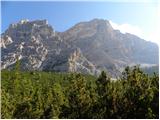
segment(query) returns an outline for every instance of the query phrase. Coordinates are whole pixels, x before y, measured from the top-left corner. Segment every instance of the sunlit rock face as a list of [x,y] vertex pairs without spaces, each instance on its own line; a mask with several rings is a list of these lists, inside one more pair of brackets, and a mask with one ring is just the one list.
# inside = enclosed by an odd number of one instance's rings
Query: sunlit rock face
[[[51,32],[53,31],[51,27],[52,26],[50,26],[46,24],[46,20],[41,20],[43,21],[38,20],[36,21],[30,22],[27,20],[21,20],[21,21],[15,24],[11,24],[7,30],[2,35],[2,41],[4,41],[5,45],[5,47],[2,47],[2,68],[10,68],[18,59],[22,61],[23,61],[22,64],[24,70],[34,70],[38,69],[41,65],[45,58],[48,53],[48,51],[45,45],[51,38],[54,38],[54,33]],[[43,40],[45,39],[46,41]]]
[[[92,64],[81,54],[79,49],[79,54],[75,54],[74,53],[78,50],[77,49],[74,45],[71,45],[61,39],[60,37],[55,31],[48,23],[46,20],[38,20],[34,21],[22,20],[21,21],[15,24],[11,24],[7,30],[2,35],[1,45],[2,51],[2,57],[1,61],[2,69],[8,68],[9,69],[13,69],[17,60],[19,60],[21,64],[21,69],[24,70],[40,70],[49,71],[70,72],[78,72],[92,74],[98,73],[97,72],[96,68],[92,65],[92,67],[84,65]],[[71,64],[71,60],[70,58],[73,54],[75,59],[72,60],[75,63],[74,66]]]
[[70,72],[74,72],[81,71],[81,73],[89,73],[95,75],[97,75],[101,72],[92,64],[94,63],[92,63],[85,58],[82,53],[80,49],[75,50],[73,53],[70,54],[68,61],[69,70]]
[[154,64],[158,64],[158,46],[154,43],[148,42],[134,35],[130,34],[123,34],[119,31],[113,29],[109,22],[109,21],[101,19],[95,19],[93,20],[79,23],[64,32],[57,32],[48,24],[47,20],[38,20],[32,21],[26,20],[22,20],[17,23],[11,24],[7,30],[1,35],[1,40],[0,44],[1,48],[1,69],[13,69],[17,60],[20,60],[22,70],[40,70],[47,71],[70,72],[80,72],[86,74],[91,74],[95,75],[99,74],[101,70],[105,70],[109,72],[113,76],[117,76],[125,66],[129,65],[142,64],[148,64],[146,65]]

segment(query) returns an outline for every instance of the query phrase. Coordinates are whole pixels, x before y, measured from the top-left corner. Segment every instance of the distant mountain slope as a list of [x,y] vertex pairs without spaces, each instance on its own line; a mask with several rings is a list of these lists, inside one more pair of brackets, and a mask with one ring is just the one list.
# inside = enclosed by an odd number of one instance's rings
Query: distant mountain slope
[[159,66],[154,66],[150,67],[145,67],[141,69],[146,73],[150,75],[153,75],[154,73],[159,74]]
[[114,30],[110,24],[107,20],[95,19],[87,22],[82,22],[77,24],[68,30],[64,32],[57,32],[48,24],[46,20],[38,20],[32,21],[22,20],[15,24],[11,24],[7,30],[2,35],[1,43],[1,47],[2,59],[1,57],[2,68],[12,69],[18,58],[21,62],[21,69],[26,70],[42,70],[49,71],[72,72],[79,72],[89,74],[98,74],[102,70],[106,70],[114,76],[118,75],[123,68],[128,65],[143,64],[158,64],[158,45],[154,43],[146,41],[134,35],[130,34],[122,34],[119,30]]
[[151,64],[158,64],[158,45],[154,43],[146,41],[134,35],[128,33],[124,34],[117,30],[114,30],[110,24],[109,21],[105,20],[97,19],[95,19],[90,21],[77,24],[70,29],[62,33],[59,33],[62,39],[63,39],[71,44],[75,45],[81,49],[85,57],[96,65],[96,67],[101,68],[105,68],[111,72],[114,69],[118,69],[127,65],[142,64],[146,64],[144,63]]

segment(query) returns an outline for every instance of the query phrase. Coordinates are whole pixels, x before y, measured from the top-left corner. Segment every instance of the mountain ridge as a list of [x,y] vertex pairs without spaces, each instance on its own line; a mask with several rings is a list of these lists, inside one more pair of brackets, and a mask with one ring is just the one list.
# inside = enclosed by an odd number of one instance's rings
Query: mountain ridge
[[16,61],[17,55],[22,62],[23,70],[39,70],[67,72],[80,72],[90,74],[99,74],[103,70],[107,71],[114,76],[120,73],[121,69],[128,65],[135,64],[158,64],[158,47],[155,43],[146,41],[136,36],[129,33],[124,34],[119,31],[113,29],[109,22],[109,21],[101,19],[92,19],[94,20],[84,22],[80,22],[69,29],[63,32],[58,32],[54,30],[52,26],[48,24],[47,20],[37,20],[33,21],[23,20],[15,24],[11,24],[7,30],[2,34],[1,39],[2,57],[1,61],[3,70],[5,68],[12,69]]

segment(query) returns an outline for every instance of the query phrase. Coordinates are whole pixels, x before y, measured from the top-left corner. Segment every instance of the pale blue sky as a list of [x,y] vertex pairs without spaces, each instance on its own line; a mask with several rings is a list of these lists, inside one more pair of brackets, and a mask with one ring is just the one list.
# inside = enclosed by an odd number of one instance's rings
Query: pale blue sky
[[53,1],[55,2],[49,1],[51,2],[35,2],[31,1],[25,2],[15,1],[13,2],[9,1],[7,2],[3,1],[1,6],[2,8],[2,33],[6,30],[10,23],[15,23],[22,19],[36,20],[37,19],[47,19],[49,23],[50,24],[58,31],[64,31],[80,21],[87,21],[96,18],[98,18],[110,20],[119,25],[122,24],[126,24],[126,23],[133,26],[137,26],[139,28],[143,31],[143,34],[149,34],[154,31],[154,30],[157,25],[158,20],[157,15],[157,11],[158,7],[157,2],[151,2],[147,3],[141,2],[72,2],[74,1],[66,2],[59,2]]

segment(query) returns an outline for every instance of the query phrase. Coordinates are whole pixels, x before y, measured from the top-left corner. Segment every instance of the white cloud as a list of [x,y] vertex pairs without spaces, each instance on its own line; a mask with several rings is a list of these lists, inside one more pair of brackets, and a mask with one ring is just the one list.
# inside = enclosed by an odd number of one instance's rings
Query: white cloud
[[126,23],[124,24],[119,24],[112,22],[114,21],[109,21],[113,28],[117,30],[120,30],[121,33],[130,33],[135,35],[139,37],[148,41],[151,41],[156,43],[160,45],[160,41],[157,39],[160,39],[160,33],[159,35],[160,29],[157,25],[157,29],[156,27],[155,30],[150,32],[150,34],[146,34],[140,27],[131,25],[131,24]]
[[120,32],[125,33],[130,33],[138,36],[142,36],[142,31],[138,26],[134,26],[126,23],[124,24],[118,24],[111,21],[109,21],[113,28],[117,30],[120,30]]
[[160,29],[158,28],[156,29],[152,32],[149,34],[148,35],[147,37],[146,35],[146,39],[148,39],[150,41],[157,43],[159,46],[160,44]]
[[159,23],[160,19],[160,1],[158,1],[156,8],[156,14],[155,19],[156,17],[155,21],[155,25],[153,30],[147,35],[146,34],[146,39],[147,39],[156,43],[160,46],[160,21]]

